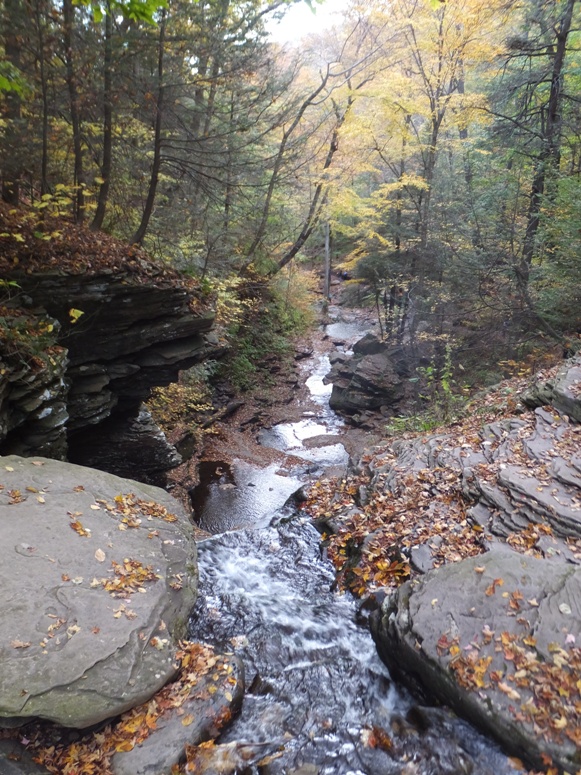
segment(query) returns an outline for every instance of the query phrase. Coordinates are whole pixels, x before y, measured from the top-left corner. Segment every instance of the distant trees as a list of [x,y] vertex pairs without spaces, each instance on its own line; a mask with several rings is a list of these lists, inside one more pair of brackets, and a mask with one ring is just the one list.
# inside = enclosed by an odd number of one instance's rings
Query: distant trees
[[[346,191],[343,179],[333,191],[330,206],[336,232],[349,254],[351,268],[372,283],[377,298],[385,301],[388,331],[398,328],[389,324],[391,298],[408,298],[409,326],[416,311],[440,330],[443,316],[466,320],[475,316],[497,326],[501,339],[509,328],[498,323],[519,319],[557,337],[555,302],[558,296],[550,287],[573,262],[564,258],[564,246],[555,239],[558,212],[563,213],[564,193],[579,179],[579,81],[576,75],[578,66],[579,4],[574,0],[495,1],[459,0],[435,3],[394,0],[388,4],[379,1],[367,4],[369,24],[391,29],[389,45],[384,46],[378,78],[364,91],[341,131],[337,168],[349,173],[351,182]],[[572,309],[569,287],[567,309]]]
[[[4,4],[3,44],[6,63],[27,84],[25,97],[5,80],[2,101],[1,173],[3,198],[12,203],[50,200],[59,186],[58,207],[79,222],[89,217],[93,229],[106,228],[138,244],[148,240],[151,248],[200,270],[239,263],[261,227],[254,214],[262,211],[276,134],[291,117],[296,97],[286,95],[299,68],[294,64],[287,73],[277,67],[264,28],[265,19],[297,0],[176,0],[157,10],[155,0],[106,0],[102,5],[82,6],[67,0],[55,5],[51,0],[7,0]],[[26,114],[20,110],[25,99]]]
[[581,215],[575,203],[581,193],[581,82],[579,78],[579,0],[429,0],[353,1],[339,29],[285,51],[268,41],[264,21],[297,0],[173,0],[160,8],[154,0],[102,0],[89,6],[66,0],[3,0],[0,75],[0,169],[3,199],[10,202],[46,203],[98,229],[106,229],[196,273],[241,272],[251,264],[274,272],[324,240],[323,224],[330,224],[338,251],[373,282],[377,302],[385,305],[385,330],[401,337],[402,325],[391,318],[405,308],[410,335],[419,310],[435,322],[447,316],[521,322],[557,336],[565,321],[578,320],[580,265],[576,258]]

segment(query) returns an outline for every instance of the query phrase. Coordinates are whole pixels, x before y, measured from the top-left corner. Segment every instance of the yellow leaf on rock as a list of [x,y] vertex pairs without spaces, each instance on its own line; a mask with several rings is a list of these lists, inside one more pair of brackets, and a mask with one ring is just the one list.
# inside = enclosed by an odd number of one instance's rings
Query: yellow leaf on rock
[[126,740],[119,742],[115,747],[116,752],[127,752],[133,750],[134,744],[132,740]]
[[192,714],[188,714],[182,718],[181,722],[183,726],[187,726],[191,725],[194,721],[194,717]]

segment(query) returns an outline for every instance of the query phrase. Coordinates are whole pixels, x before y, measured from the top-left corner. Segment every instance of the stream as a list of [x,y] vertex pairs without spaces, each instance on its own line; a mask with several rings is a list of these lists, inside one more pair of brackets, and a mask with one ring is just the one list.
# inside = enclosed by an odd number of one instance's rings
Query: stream
[[190,636],[242,657],[245,666],[246,692],[241,713],[217,742],[265,743],[264,750],[272,755],[262,765],[249,765],[238,773],[274,775],[462,775],[514,775],[515,770],[496,745],[445,709],[419,707],[406,691],[394,684],[377,654],[371,635],[359,616],[357,600],[334,591],[334,570],[322,555],[319,533],[292,505],[289,495],[331,466],[344,467],[349,460],[339,437],[346,432],[343,421],[328,408],[330,388],[322,381],[329,368],[329,358],[318,355],[305,365],[308,385],[315,408],[296,423],[285,423],[258,432],[259,443],[293,455],[288,466],[255,467],[237,460],[230,465],[211,463],[201,473],[201,481],[192,498],[198,524],[213,535],[199,544],[200,595],[190,623]]

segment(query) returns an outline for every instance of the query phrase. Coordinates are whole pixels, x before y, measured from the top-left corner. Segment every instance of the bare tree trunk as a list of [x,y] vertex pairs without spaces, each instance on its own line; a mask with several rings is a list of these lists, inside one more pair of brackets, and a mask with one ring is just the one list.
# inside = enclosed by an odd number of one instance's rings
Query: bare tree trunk
[[[246,267],[251,263],[255,253],[265,234],[272,199],[287,147],[291,137],[298,126],[305,112],[323,91],[330,77],[329,67],[320,84],[303,102],[300,106],[295,117],[288,128],[284,131],[274,163],[263,207],[260,221],[253,241],[246,254]],[[280,269],[298,253],[300,246],[290,258],[279,264]],[[318,202],[322,187],[318,185],[315,196]],[[301,247],[311,233],[309,230],[309,235],[302,240]]]
[[316,185],[307,216],[303,224],[301,232],[290,249],[285,253],[278,263],[279,270],[285,266],[297,255],[316,227],[319,221],[321,213],[327,201],[327,192],[323,194],[324,188],[324,173],[330,168],[334,156],[339,146],[339,132],[354,102],[353,96],[349,96],[346,107],[342,114],[335,105],[335,111],[337,118],[337,122],[333,131],[329,147],[321,175],[321,180]]
[[323,293],[325,301],[329,301],[330,297],[331,265],[331,229],[328,220],[325,225],[325,248],[324,279],[324,288]]
[[101,229],[104,221],[109,194],[112,166],[112,128],[113,124],[112,93],[112,19],[110,5],[108,4],[105,17],[104,40],[103,102],[103,153],[101,169],[101,177],[102,181],[100,185],[96,211],[91,226],[94,230]]
[[156,104],[156,114],[154,134],[154,155],[152,164],[150,181],[148,193],[140,224],[132,240],[134,244],[141,245],[146,233],[154,206],[161,165],[162,124],[164,93],[164,51],[166,20],[166,10],[163,8],[159,29],[158,70],[158,88]]
[[559,169],[562,121],[561,113],[563,89],[563,70],[568,38],[571,28],[573,13],[576,0],[567,0],[563,15],[559,25],[555,27],[556,42],[553,59],[551,77],[551,86],[545,121],[545,129],[540,153],[536,164],[530,196],[526,231],[523,243],[522,258],[517,269],[520,281],[527,283],[535,250],[535,244],[540,222],[540,214],[547,176]]
[[41,149],[41,196],[49,192],[48,177],[48,151],[49,117],[48,82],[46,69],[45,48],[45,30],[44,28],[47,8],[44,0],[36,0],[34,7],[34,13],[37,30],[38,50],[38,57],[42,107]]
[[[11,150],[4,155],[2,167],[2,199],[8,203],[15,206],[19,205],[20,189],[20,180],[22,173],[20,155],[16,149],[20,148],[22,140],[20,136],[19,124],[21,117],[21,98],[18,91],[11,91],[6,94],[3,116],[6,121],[5,140],[5,147]],[[20,66],[21,40],[19,33],[21,13],[21,8],[19,0],[5,0],[3,18],[5,30],[5,58],[18,70]]]
[[74,209],[74,217],[77,222],[82,222],[85,214],[84,195],[83,150],[82,145],[78,90],[75,67],[74,44],[74,8],[72,0],[63,0],[63,12],[64,28],[63,33],[65,52],[66,80],[69,94],[70,111],[73,136],[74,168],[74,183],[76,190]]

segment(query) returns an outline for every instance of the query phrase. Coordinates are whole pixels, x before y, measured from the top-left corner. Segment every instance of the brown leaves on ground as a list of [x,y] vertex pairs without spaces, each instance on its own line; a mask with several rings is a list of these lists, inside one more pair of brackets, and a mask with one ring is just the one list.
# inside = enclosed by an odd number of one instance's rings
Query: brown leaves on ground
[[[450,640],[447,634],[442,635],[437,644],[438,653],[442,656],[450,655],[449,666],[461,687],[478,693],[485,700],[488,696],[488,690],[496,688],[506,695],[509,700],[508,709],[517,722],[530,725],[537,736],[558,745],[568,739],[581,749],[581,648],[550,644],[551,661],[545,660],[535,649],[536,642],[534,636],[506,631],[496,634],[486,624],[482,630],[482,643],[460,644],[457,637]],[[495,654],[501,654],[503,669],[492,669],[494,660],[490,654],[482,654],[483,645],[492,646]]]
[[120,563],[113,560],[111,564],[114,575],[112,578],[95,579],[90,586],[101,586],[115,597],[125,597],[135,591],[145,592],[145,586],[146,582],[155,582],[161,577],[155,573],[151,565],[145,566],[139,561],[131,558],[126,558]]
[[332,522],[337,517],[337,531],[325,536],[328,555],[338,571],[339,586],[360,596],[379,588],[398,586],[410,576],[411,569],[404,552],[417,544],[427,543],[431,548],[435,566],[472,556],[484,552],[479,533],[467,521],[465,513],[466,507],[457,474],[453,476],[442,469],[426,469],[419,475],[406,475],[402,477],[401,490],[398,494],[386,492],[380,485],[375,487],[364,509],[356,509],[356,497],[361,485],[368,484],[365,477],[320,481],[311,488],[305,508],[314,518]]
[[133,493],[121,494],[114,497],[114,504],[98,498],[95,504],[120,518],[119,527],[120,530],[125,530],[129,528],[137,528],[141,526],[144,519],[150,522],[157,519],[170,523],[178,521],[177,516],[169,511],[162,505],[153,501],[147,501],[138,498]]
[[[64,732],[60,728],[42,723],[34,723],[20,730],[5,730],[1,735],[18,739],[27,746],[37,762],[56,775],[111,775],[111,758],[117,752],[130,751],[154,731],[160,718],[166,713],[173,710],[186,716],[181,706],[192,696],[211,697],[206,689],[200,689],[198,685],[204,676],[210,676],[216,681],[222,679],[227,683],[237,683],[232,676],[233,667],[229,662],[216,655],[211,647],[199,643],[183,642],[176,658],[182,663],[178,679],[167,685],[146,703],[126,712],[116,721],[97,732],[89,733],[70,743],[63,743]],[[226,715],[214,720],[218,728],[226,721]]]
[[210,300],[204,297],[196,280],[182,275],[168,266],[155,263],[144,249],[136,245],[130,245],[102,232],[93,231],[86,225],[75,224],[63,216],[48,215],[45,211],[41,219],[39,212],[33,208],[14,208],[0,202],[0,277],[10,278],[20,274],[36,274],[51,273],[82,275],[114,274],[119,277],[160,287],[177,286],[188,290],[192,312],[200,312],[208,309]]
[[[482,527],[467,518],[466,511],[471,505],[462,489],[461,465],[423,467],[407,462],[401,464],[391,442],[378,447],[362,460],[376,472],[370,488],[371,475],[357,474],[346,478],[318,481],[310,490],[304,509],[318,522],[331,528],[323,535],[329,557],[337,569],[339,586],[361,596],[382,587],[396,587],[415,573],[408,562],[412,548],[425,545],[429,548],[434,568],[485,552],[486,534]],[[501,440],[482,437],[482,426],[513,416],[518,406],[518,396],[528,385],[527,379],[512,379],[504,382],[473,404],[473,411],[461,421],[443,430],[442,444],[447,450],[456,449],[460,456],[481,450],[485,441],[489,453],[499,446]],[[526,440],[535,428],[534,412],[524,414],[520,411],[519,420],[522,426],[503,455],[496,456],[493,461],[475,465],[480,479],[496,486],[501,465],[509,457],[511,464],[521,465],[528,475],[544,480],[550,477],[546,466],[557,453],[567,459],[580,447],[581,426],[571,424],[561,432],[546,462],[531,459],[527,453]],[[508,543],[519,552],[536,554],[535,545],[542,535],[553,535],[550,526],[542,522],[538,523],[508,537]],[[581,541],[569,539],[567,543],[581,560]],[[407,441],[429,439],[427,434],[404,434]],[[365,505],[361,507],[359,495],[362,487],[369,491]]]
[[[339,587],[362,597],[381,587],[395,587],[416,574],[409,561],[414,546],[428,547],[434,568],[485,552],[486,531],[467,517],[468,502],[462,488],[462,465],[428,466],[408,458],[402,462],[390,443],[379,447],[362,460],[375,475],[356,474],[343,479],[320,481],[311,488],[304,510],[328,531],[323,536],[329,557],[336,567]],[[544,660],[535,648],[536,642],[530,631],[522,634],[495,633],[486,624],[478,643],[462,644],[446,632],[435,645],[439,654],[450,658],[449,666],[460,686],[485,696],[492,687],[504,694],[515,721],[531,725],[536,734],[557,745],[569,740],[581,749],[581,652],[571,635],[565,648],[551,645],[551,660]],[[447,428],[441,442],[449,453],[454,449],[462,459],[465,452],[481,450],[485,440],[489,450],[506,447],[477,466],[479,478],[497,487],[500,468],[507,461],[539,480],[541,490],[550,479],[550,462],[556,456],[569,460],[579,451],[581,426],[564,422],[555,414],[559,430],[553,446],[542,459],[532,459],[527,450],[527,439],[535,430],[535,413],[519,413],[519,431],[510,438],[494,439],[482,436],[483,425],[514,416],[518,396],[527,385],[526,380],[518,379],[505,382],[478,402],[478,412]],[[536,545],[541,538],[553,536],[552,528],[538,517],[538,522],[508,536],[507,543],[523,554],[539,555]],[[503,578],[496,578],[485,591],[488,596],[503,594],[510,612],[516,617],[525,604],[534,607],[539,605],[535,599],[525,601],[519,590],[505,591]],[[581,560],[581,540],[572,538],[565,540],[573,555]],[[549,757],[545,762],[547,775],[558,774]],[[496,653],[503,655],[503,670],[494,668]],[[428,436],[407,433],[406,439],[428,440]],[[476,573],[483,573],[484,567],[475,567]],[[445,459],[458,461],[450,453]]]

